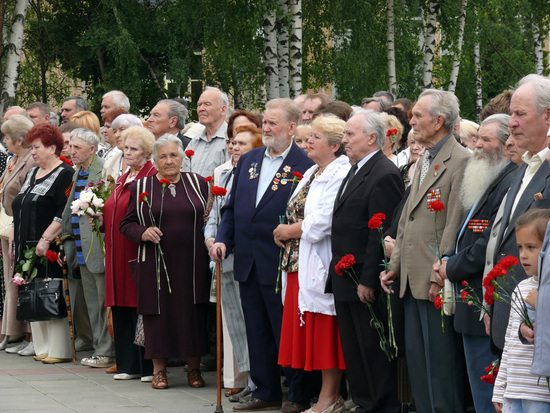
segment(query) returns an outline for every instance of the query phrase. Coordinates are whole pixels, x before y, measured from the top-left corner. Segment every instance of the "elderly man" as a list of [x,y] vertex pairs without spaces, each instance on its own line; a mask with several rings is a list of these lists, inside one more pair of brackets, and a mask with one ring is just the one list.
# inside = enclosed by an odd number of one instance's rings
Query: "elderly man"
[[113,90],[104,94],[102,98],[101,108],[100,113],[104,120],[106,114],[117,109],[124,109],[125,113],[129,113],[130,109],[130,103],[128,97],[122,92],[117,90]]
[[[257,387],[250,400],[236,406],[233,411],[278,410],[281,406],[282,396],[279,367],[277,363],[282,319],[282,306],[280,294],[276,289],[279,249],[273,241],[273,231],[279,223],[279,217],[285,213],[291,185],[281,184],[281,177],[292,177],[293,172],[303,173],[312,165],[312,161],[292,140],[300,114],[297,106],[291,99],[273,99],[267,103],[263,121],[263,141],[266,147],[254,149],[241,157],[235,172],[230,200],[224,209],[215,244],[210,249],[210,257],[218,263],[229,251],[234,250],[234,277],[240,284],[240,292],[246,327],[250,361],[250,376]],[[284,413],[300,412],[308,408],[311,394],[304,379],[304,372],[288,368],[283,368],[290,386],[287,403],[280,411]]]
[[216,167],[224,163],[229,159],[226,150],[226,143],[227,125],[225,119],[229,103],[227,95],[219,89],[214,87],[207,87],[198,100],[197,109],[199,119],[199,123],[205,127],[203,131],[189,143],[187,149],[195,151],[191,159],[186,159],[181,170],[194,172],[205,177],[212,176]]
[[[386,141],[385,124],[381,116],[372,111],[361,111],[350,118],[346,124],[343,140],[347,155],[354,164],[337,194],[332,221],[332,261],[330,265],[326,292],[333,292],[344,357],[353,401],[360,406],[355,412],[401,412],[397,391],[397,369],[395,361],[390,363],[381,348],[378,336],[371,326],[371,315],[364,303],[371,302],[378,319],[386,319],[386,298],[380,294],[379,272],[383,256],[378,230],[369,228],[368,223],[374,214],[383,213],[386,217],[385,225],[389,225],[396,205],[400,202],[404,192],[404,184],[397,167],[385,157],[381,150]],[[350,277],[336,275],[335,266],[342,257],[350,253],[354,255],[357,263],[353,268],[361,283],[356,288]]]
[[183,147],[185,150],[191,140],[188,138],[182,135],[181,131],[185,126],[185,121],[188,115],[188,111],[183,104],[171,99],[164,99],[159,101],[155,107],[151,111],[148,121],[148,129],[152,132],[156,139],[167,133],[175,135],[182,141]]
[[[511,116],[508,126],[518,148],[527,150],[522,157],[524,163],[519,169],[509,191],[503,200],[495,219],[489,238],[485,262],[485,275],[503,257],[507,255],[519,256],[515,235],[515,222],[520,215],[531,208],[546,207],[546,199],[550,197],[550,166],[546,159],[549,152],[547,145],[547,134],[550,124],[550,79],[537,75],[529,75],[521,79],[512,97],[510,106]],[[500,300],[495,300],[494,304],[491,309],[490,332],[493,351],[498,353],[503,350],[505,334],[509,318],[510,306]],[[524,268],[520,265],[515,267],[515,283],[525,278]],[[514,279],[508,281],[514,285]]]
[[13,106],[8,108],[4,115],[4,120],[8,120],[11,116],[15,115],[19,115],[28,116],[27,112],[22,108],[19,106]]
[[319,94],[308,94],[305,99],[301,113],[300,121],[309,121],[313,120],[313,116],[318,108],[323,105],[327,103],[331,100],[327,95],[321,93]]
[[367,97],[369,98],[364,98],[362,101],[362,108],[366,110],[373,110],[376,112],[383,112],[389,109],[389,105],[386,100],[380,97]]
[[68,122],[71,116],[78,112],[83,111],[88,111],[89,107],[88,103],[80,96],[69,96],[63,101],[61,115],[62,119],[62,123]]
[[70,146],[71,158],[76,168],[71,191],[65,208],[63,212],[63,235],[70,235],[72,239],[64,241],[67,263],[73,275],[77,268],[80,272],[86,305],[92,329],[94,352],[92,356],[82,359],[81,364],[92,367],[104,368],[114,365],[114,345],[107,329],[107,312],[104,306],[105,296],[104,257],[97,239],[93,243],[93,237],[98,237],[92,231],[86,215],[79,216],[72,213],[71,205],[73,201],[79,199],[82,190],[91,182],[96,182],[102,179],[103,160],[96,155],[96,149],[99,142],[98,136],[90,130],[85,128],[79,128],[72,131],[70,137]]
[[[458,99],[453,93],[430,89],[421,94],[413,110],[410,123],[413,128],[416,142],[426,147],[424,156],[420,160],[414,176],[410,194],[404,206],[400,220],[396,242],[391,259],[391,271],[381,273],[381,282],[384,289],[389,292],[387,287],[400,277],[400,296],[404,303],[406,352],[412,391],[416,407],[419,412],[464,412],[464,404],[461,339],[452,327],[452,317],[442,317],[440,311],[433,304],[442,287],[432,272],[432,265],[439,260],[434,253],[436,234],[441,251],[453,250],[459,224],[463,213],[460,201],[460,190],[464,170],[469,153],[451,135],[459,115]],[[430,210],[430,202],[440,200],[446,208],[435,216]]]
[[48,105],[44,103],[40,102],[36,102],[28,105],[27,112],[28,116],[31,120],[35,126],[40,124],[49,123],[50,119],[50,109]]
[[[466,167],[461,190],[461,202],[465,212],[457,235],[455,248],[447,253],[441,266],[437,263],[434,267],[436,277],[447,278],[457,286],[457,291],[462,288],[461,283],[466,280],[480,301],[483,300],[482,281],[487,243],[490,226],[499,208],[501,202],[515,176],[517,165],[506,156],[505,145],[509,136],[508,127],[510,116],[503,114],[497,114],[489,117],[481,124],[477,135],[476,148]],[[485,368],[495,360],[490,350],[490,340],[486,333],[484,324],[478,309],[463,303],[457,303],[454,321],[454,329],[462,335],[466,364],[476,412],[481,413],[490,413],[495,411],[491,401],[493,386],[479,379],[485,373]]]

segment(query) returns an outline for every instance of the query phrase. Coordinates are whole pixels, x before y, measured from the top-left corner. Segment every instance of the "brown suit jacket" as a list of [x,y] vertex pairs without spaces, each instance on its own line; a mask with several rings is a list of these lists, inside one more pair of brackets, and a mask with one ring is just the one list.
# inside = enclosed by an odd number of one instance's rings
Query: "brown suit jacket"
[[396,241],[391,260],[391,268],[400,276],[400,297],[404,295],[408,284],[414,298],[428,300],[431,282],[436,280],[432,277],[432,266],[436,260],[436,256],[434,252],[436,237],[434,229],[434,213],[428,209],[428,194],[435,191],[439,193],[441,202],[445,205],[445,210],[437,213],[437,231],[441,254],[454,248],[458,227],[462,218],[463,212],[460,200],[460,191],[465,166],[470,153],[464,148],[451,136],[443,146],[432,162],[423,182],[419,188],[420,173],[421,167],[416,168],[410,195],[405,204],[400,220]]

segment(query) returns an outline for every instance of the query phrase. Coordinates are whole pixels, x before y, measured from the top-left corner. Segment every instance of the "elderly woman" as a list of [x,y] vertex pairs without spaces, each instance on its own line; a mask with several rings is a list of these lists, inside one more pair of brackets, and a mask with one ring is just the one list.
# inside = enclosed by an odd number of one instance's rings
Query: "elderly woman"
[[[34,125],[27,117],[19,115],[13,115],[10,119],[3,123],[1,129],[5,136],[3,141],[9,152],[14,155],[9,161],[8,166],[0,179],[1,185],[0,192],[2,207],[9,216],[13,216],[12,204],[13,200],[20,190],[23,184],[28,171],[35,165],[32,157],[30,145],[25,142],[27,134]],[[21,344],[13,347],[14,352],[22,352],[29,345],[28,351],[32,354],[30,342],[30,327],[27,323],[16,320],[17,293],[15,285],[12,281],[13,271],[13,262],[9,256],[11,240],[2,238],[1,245],[4,255],[3,264],[5,291],[1,333],[0,351],[6,349],[8,341],[8,336],[19,336],[26,332],[28,336]]]
[[70,138],[71,157],[76,169],[73,176],[73,183],[66,207],[63,212],[63,233],[71,237],[64,242],[68,271],[73,274],[79,273],[82,281],[82,286],[92,332],[94,352],[91,357],[82,358],[81,364],[91,367],[100,368],[109,367],[114,364],[114,346],[107,328],[107,312],[104,307],[105,295],[105,275],[104,254],[97,239],[97,234],[93,233],[90,225],[85,214],[80,216],[72,211],[72,203],[80,198],[82,192],[90,183],[99,181],[103,179],[103,159],[96,156],[96,151],[99,140],[97,135],[91,130],[84,128],[79,128],[72,131]]
[[128,170],[128,165],[124,162],[123,146],[122,133],[127,129],[133,126],[143,127],[143,124],[140,119],[133,115],[129,114],[121,114],[114,119],[111,124],[111,131],[114,137],[117,147],[120,151],[116,153],[107,160],[105,161],[104,168],[106,176],[110,176],[115,180]]
[[[230,254],[221,264],[222,268],[221,287],[221,296],[224,343],[224,385],[226,389],[225,396],[230,397],[239,393],[244,397],[254,390],[254,385],[247,379],[250,368],[244,318],[240,301],[239,287],[233,276],[233,254]],[[217,232],[217,224],[220,220],[221,208],[229,196],[233,181],[234,168],[223,170],[217,182],[215,179],[214,185],[226,188],[228,192],[224,197],[215,199],[214,206],[208,218],[205,230],[206,245],[208,249],[212,248]],[[254,148],[263,146],[261,133],[253,123],[249,123],[237,127],[233,133],[232,158],[235,166],[241,156]]]
[[121,221],[120,231],[131,242],[139,244],[137,258],[132,264],[132,271],[137,284],[137,313],[143,315],[145,342],[145,359],[153,359],[154,373],[152,384],[153,389],[164,389],[168,387],[166,372],[166,359],[170,357],[182,357],[188,361],[188,382],[191,387],[201,387],[205,385],[200,372],[200,359],[207,351],[205,332],[206,305],[209,295],[209,276],[207,252],[204,247],[203,218],[209,187],[202,177],[194,173],[180,173],[184,155],[181,140],[174,135],[166,134],[156,140],[153,151],[153,158],[158,170],[156,175],[142,178],[130,186],[131,196],[126,217]]
[[419,144],[416,140],[413,129],[410,130],[408,138],[407,143],[410,154],[407,164],[399,168],[402,174],[406,188],[410,186],[412,182],[417,164],[417,160],[423,156],[425,149],[425,147]]
[[105,236],[105,306],[112,308],[113,326],[117,372],[114,377],[115,380],[135,379],[141,377],[142,381],[152,381],[153,366],[150,360],[145,360],[143,348],[134,344],[135,331],[137,320],[136,308],[137,304],[137,291],[130,269],[129,262],[136,259],[137,253],[137,245],[123,236],[120,231],[120,223],[127,213],[130,197],[129,187],[131,183],[146,176],[156,175],[157,171],[150,160],[155,140],[151,132],[139,126],[134,126],[124,131],[122,135],[124,146],[124,156],[129,168],[127,172],[118,178],[114,191],[105,203],[104,212],[99,218],[103,225]]
[[333,208],[338,191],[350,168],[349,159],[344,154],[344,147],[341,142],[344,132],[345,122],[333,115],[322,115],[312,120],[312,136],[308,142],[309,149],[308,156],[317,164],[308,169],[296,187],[289,201],[287,211],[288,224],[281,224],[273,231],[276,244],[285,248],[282,264],[283,274],[284,307],[279,355],[279,362],[282,366],[309,371],[322,370],[322,386],[318,401],[308,412],[342,411],[344,400],[339,397],[340,381],[345,366],[340,342],[333,295],[324,293],[331,256],[331,231]]
[[[27,134],[26,143],[31,145],[31,154],[36,166],[27,173],[24,184],[12,203],[14,221],[15,263],[21,260],[26,249],[36,246],[36,255],[40,257],[45,256],[48,250],[57,250],[53,240],[61,233],[62,228],[61,219],[71,185],[73,170],[70,166],[59,159],[63,144],[63,137],[57,128],[49,124],[34,126]],[[31,323],[36,359],[49,364],[71,360],[71,352],[68,322],[66,318],[62,319]],[[46,267],[39,266],[38,277],[62,278],[61,266],[51,264]]]
[[99,155],[106,161],[116,154],[121,152],[117,144],[117,140],[112,127],[112,123],[119,115],[128,113],[124,108],[119,108],[108,112],[104,115],[103,120],[103,128],[104,140],[108,147],[103,154]]

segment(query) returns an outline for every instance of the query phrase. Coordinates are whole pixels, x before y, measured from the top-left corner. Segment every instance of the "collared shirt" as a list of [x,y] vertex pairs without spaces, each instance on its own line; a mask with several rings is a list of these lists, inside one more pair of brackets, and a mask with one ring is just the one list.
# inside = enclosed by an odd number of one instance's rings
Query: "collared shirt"
[[426,152],[430,153],[429,154],[429,165],[430,163],[430,166],[434,159],[445,144],[453,135],[449,132],[444,138],[431,148],[430,149],[426,148]]
[[216,167],[224,163],[229,159],[226,150],[226,141],[227,123],[224,121],[214,134],[209,142],[206,133],[206,129],[189,143],[186,150],[193,150],[194,154],[191,159],[185,158],[181,168],[181,172],[193,172],[205,177],[212,176]]
[[[356,174],[367,162],[369,160],[378,152],[379,152],[379,149],[367,155],[358,162],[357,163],[357,170]],[[341,194],[343,195],[344,192],[347,187],[349,180],[346,180],[342,189]]]
[[260,169],[258,185],[256,197],[256,206],[258,205],[265,192],[274,178],[276,173],[282,165],[292,146],[292,141],[287,149],[280,155],[278,155],[273,158],[271,157],[269,148],[266,148],[263,158],[262,164]]
[[550,150],[547,146],[544,149],[537,153],[531,156],[529,152],[523,153],[522,159],[528,166],[525,171],[520,188],[515,198],[513,206],[511,212],[512,217],[518,204],[521,198],[524,191],[529,184],[533,177],[541,166],[546,160],[547,155]]

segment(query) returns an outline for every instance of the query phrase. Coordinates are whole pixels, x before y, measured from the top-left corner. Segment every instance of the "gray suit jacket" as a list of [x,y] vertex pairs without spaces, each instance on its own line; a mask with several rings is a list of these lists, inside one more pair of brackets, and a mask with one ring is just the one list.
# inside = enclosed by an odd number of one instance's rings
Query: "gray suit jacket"
[[[105,269],[105,259],[103,254],[100,249],[98,240],[95,239],[92,246],[92,236],[97,238],[97,234],[93,234],[85,214],[79,217],[80,236],[82,244],[82,249],[86,258],[91,247],[91,251],[87,260],[86,265],[89,271],[95,273],[104,273]],[[76,245],[74,239],[72,238],[73,234],[71,220],[72,214],[71,205],[75,198],[75,190],[80,168],[78,168],[73,177],[73,185],[62,216],[63,222],[63,235],[70,235],[70,238],[66,239],[64,243],[64,248],[67,259],[67,265],[70,273],[72,276],[72,270],[78,266],[77,262]],[[89,173],[86,185],[90,182],[95,182],[103,179],[103,159],[95,156],[89,169]]]

